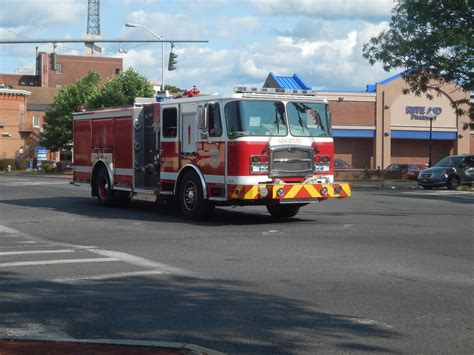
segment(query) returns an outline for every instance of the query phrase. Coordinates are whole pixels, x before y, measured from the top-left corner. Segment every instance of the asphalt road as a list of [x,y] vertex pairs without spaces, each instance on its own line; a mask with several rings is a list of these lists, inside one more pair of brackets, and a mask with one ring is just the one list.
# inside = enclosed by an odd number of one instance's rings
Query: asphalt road
[[473,260],[474,193],[442,190],[356,190],[350,199],[334,200],[305,207],[290,221],[277,223],[260,207],[218,208],[212,220],[198,223],[186,221],[177,214],[148,202],[136,201],[123,208],[100,208],[86,188],[69,185],[67,180],[1,175],[0,183],[0,336],[21,336],[158,340],[190,343],[233,354],[359,352],[474,354]]

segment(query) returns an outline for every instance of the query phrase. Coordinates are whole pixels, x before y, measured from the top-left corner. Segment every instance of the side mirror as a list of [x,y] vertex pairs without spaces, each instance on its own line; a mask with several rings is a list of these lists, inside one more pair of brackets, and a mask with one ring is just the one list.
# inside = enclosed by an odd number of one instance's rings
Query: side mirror
[[331,112],[328,111],[327,113],[328,123],[328,127],[329,133],[330,131],[332,136],[332,117]]
[[206,131],[208,130],[208,110],[207,105],[205,106],[198,106],[197,111],[197,128],[201,130]]

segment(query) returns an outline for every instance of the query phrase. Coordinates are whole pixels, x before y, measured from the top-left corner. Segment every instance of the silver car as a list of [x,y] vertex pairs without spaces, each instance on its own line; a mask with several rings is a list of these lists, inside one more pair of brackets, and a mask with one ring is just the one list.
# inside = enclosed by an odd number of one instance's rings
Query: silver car
[[448,156],[437,162],[434,166],[424,170],[418,175],[417,183],[424,189],[431,189],[434,187],[442,187],[446,186],[449,189],[455,190],[461,185],[468,185],[473,183],[474,179],[474,155],[457,155],[453,156]]

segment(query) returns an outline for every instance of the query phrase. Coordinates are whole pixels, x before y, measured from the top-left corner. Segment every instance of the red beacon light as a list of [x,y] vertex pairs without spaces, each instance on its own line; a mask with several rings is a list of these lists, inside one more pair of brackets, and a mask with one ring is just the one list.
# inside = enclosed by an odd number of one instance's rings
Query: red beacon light
[[183,95],[185,96],[192,97],[200,94],[200,90],[195,86],[193,86],[193,88],[189,90],[184,90]]

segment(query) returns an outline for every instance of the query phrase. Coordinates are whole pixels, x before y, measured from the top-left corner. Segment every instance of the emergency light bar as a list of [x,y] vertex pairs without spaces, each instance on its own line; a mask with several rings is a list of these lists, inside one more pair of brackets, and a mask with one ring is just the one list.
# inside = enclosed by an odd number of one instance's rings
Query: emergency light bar
[[252,87],[241,86],[237,87],[234,87],[234,93],[245,93],[268,94],[283,94],[313,96],[315,96],[317,92],[314,90],[287,89],[283,88],[262,88]]

